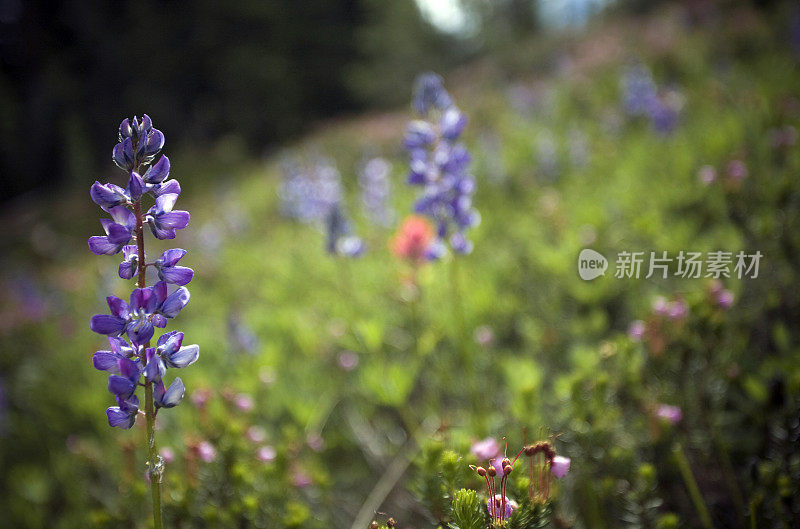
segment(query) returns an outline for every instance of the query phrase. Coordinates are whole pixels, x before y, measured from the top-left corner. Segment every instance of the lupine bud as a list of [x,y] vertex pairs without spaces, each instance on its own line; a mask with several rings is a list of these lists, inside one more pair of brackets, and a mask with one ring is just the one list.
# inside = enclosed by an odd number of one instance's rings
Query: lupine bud
[[127,188],[128,195],[129,195],[132,201],[136,201],[140,199],[143,193],[145,187],[144,182],[142,178],[139,174],[135,172],[131,172]]
[[169,176],[170,168],[170,162],[167,156],[162,155],[158,162],[152,165],[145,173],[142,177],[145,183],[152,184],[158,184],[164,181]]

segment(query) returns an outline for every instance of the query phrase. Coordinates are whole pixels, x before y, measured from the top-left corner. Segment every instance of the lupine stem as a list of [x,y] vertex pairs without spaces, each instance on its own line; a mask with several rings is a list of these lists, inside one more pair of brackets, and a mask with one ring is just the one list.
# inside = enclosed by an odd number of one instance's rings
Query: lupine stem
[[[162,529],[161,489],[162,475],[162,467],[160,463],[155,441],[155,418],[156,414],[153,395],[153,386],[151,381],[146,381],[145,389],[146,438],[148,449],[148,476],[150,480],[153,511],[154,529]],[[138,288],[146,288],[146,271],[144,241],[143,218],[141,203],[140,199],[134,203],[134,212],[136,219],[136,238],[138,258]],[[149,347],[149,342],[143,345],[142,351]],[[142,362],[144,362],[144,353],[142,353]]]

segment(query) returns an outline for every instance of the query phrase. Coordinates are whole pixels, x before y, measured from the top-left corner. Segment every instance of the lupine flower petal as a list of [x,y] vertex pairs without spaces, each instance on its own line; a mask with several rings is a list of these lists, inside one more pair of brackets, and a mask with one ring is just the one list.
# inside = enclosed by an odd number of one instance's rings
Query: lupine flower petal
[[129,429],[134,425],[137,412],[124,411],[118,406],[114,406],[107,409],[107,416],[109,425],[113,427],[117,427],[125,429]]
[[116,206],[107,210],[114,220],[114,222],[131,230],[135,229],[136,223],[136,217],[126,206]]
[[169,176],[170,168],[170,162],[167,156],[162,155],[160,159],[148,169],[142,177],[145,183],[152,184],[160,184]]
[[414,120],[409,124],[403,140],[404,147],[409,150],[423,148],[431,144],[436,138],[436,134],[434,128],[428,123],[422,120]]
[[123,279],[130,279],[138,274],[138,249],[136,245],[127,245],[122,248],[124,259],[120,265],[119,264],[118,275]]
[[93,366],[100,371],[106,371],[113,374],[119,373],[118,360],[120,359],[120,355],[111,351],[98,351],[93,354],[92,360]]
[[125,118],[121,123],[119,129],[119,140],[120,142],[127,138],[131,137],[132,133],[132,129],[131,124],[129,118]]
[[177,248],[164,251],[160,257],[159,260],[163,266],[175,266],[180,259],[187,253],[186,250]]
[[173,193],[166,193],[168,194],[163,194],[157,197],[155,205],[149,210],[155,213],[162,213],[171,211],[174,205],[178,198],[178,195]]
[[131,312],[136,312],[141,309],[147,314],[151,314],[155,312],[159,305],[159,299],[153,287],[147,287],[139,289],[134,289],[131,295]]
[[180,349],[184,335],[184,333],[179,331],[170,331],[172,332],[165,333],[160,336],[157,343],[158,352],[163,355],[168,355]]
[[463,131],[467,123],[467,119],[465,115],[458,110],[455,106],[452,106],[444,111],[440,123],[440,127],[444,138],[451,141],[457,139]]
[[125,171],[129,171],[132,169],[135,162],[135,154],[133,148],[133,142],[132,138],[126,138],[116,146],[112,154],[113,159],[117,165]]
[[188,284],[193,279],[194,272],[191,268],[180,266],[174,266],[172,267],[163,268],[159,270],[159,276],[162,280],[181,286]]
[[157,217],[158,222],[162,227],[174,229],[183,229],[188,225],[190,218],[190,212],[179,210],[163,213]]
[[131,200],[135,201],[140,199],[143,193],[145,187],[144,182],[142,178],[139,174],[135,172],[131,172],[127,186],[127,190],[131,198]]
[[144,155],[148,157],[154,156],[163,148],[165,141],[163,133],[157,129],[152,129],[151,133],[147,137],[144,150]]
[[144,374],[148,381],[154,382],[161,379],[166,373],[166,367],[164,362],[156,354],[156,348],[146,348],[145,353],[147,362],[145,367]]
[[152,290],[156,297],[157,305],[160,306],[166,300],[168,293],[167,283],[163,281],[160,281],[153,285]]
[[154,324],[145,317],[129,322],[126,326],[126,332],[131,341],[135,345],[142,345],[148,342],[152,337],[154,333]]
[[154,400],[157,408],[171,408],[177,406],[182,399],[185,393],[185,387],[181,379],[178,376],[165,391],[163,381],[160,381],[154,384]]
[[93,201],[100,206],[109,208],[126,203],[128,198],[126,195],[124,190],[118,186],[109,183],[104,185],[97,181],[90,187],[90,196]]
[[118,360],[118,365],[121,376],[126,378],[133,382],[137,382],[141,374],[141,369],[138,362],[127,358],[122,358]]
[[161,306],[160,311],[161,314],[168,318],[174,318],[190,300],[190,293],[186,288],[181,287],[167,297]]
[[163,328],[165,327],[167,322],[165,317],[159,314],[154,314],[151,319],[151,323],[155,326],[153,327]]
[[140,133],[146,133],[152,130],[152,121],[150,117],[146,114],[143,114],[140,126]]
[[184,368],[194,363],[199,357],[199,345],[188,345],[190,346],[182,347],[178,350],[163,356],[164,363],[169,367],[180,368]]
[[93,236],[88,239],[88,245],[92,253],[96,255],[114,255],[120,251],[120,245],[109,241],[107,236]]
[[111,393],[123,399],[127,399],[132,395],[136,388],[135,383],[128,379],[122,376],[112,374],[109,376],[108,383],[108,388]]
[[117,245],[117,250],[113,253],[118,253],[122,248],[125,245],[130,241],[132,235],[130,230],[124,226],[114,223],[109,225],[107,238],[108,242]]
[[157,184],[153,185],[150,191],[155,198],[168,194],[173,194],[180,195],[181,189],[179,182],[175,179],[171,179],[161,184]]
[[90,329],[99,334],[119,336],[122,333],[125,327],[125,320],[109,315],[96,315],[92,317],[90,324]]

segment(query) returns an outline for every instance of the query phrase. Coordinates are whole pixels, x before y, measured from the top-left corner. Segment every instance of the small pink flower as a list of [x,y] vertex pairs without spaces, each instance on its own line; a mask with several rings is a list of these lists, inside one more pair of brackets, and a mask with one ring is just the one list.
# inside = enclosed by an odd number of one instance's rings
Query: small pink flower
[[646,329],[645,323],[641,320],[634,320],[630,325],[628,329],[628,335],[633,342],[639,342],[643,337],[645,333]]
[[501,510],[504,506],[503,519],[507,520],[518,507],[518,503],[514,500],[506,496],[505,500],[505,504],[503,507],[503,496],[500,494],[496,494],[494,498],[494,508],[492,505],[492,499],[487,500],[487,508],[489,515],[499,519],[500,518]]
[[707,165],[703,165],[698,171],[698,180],[705,185],[709,185],[713,183],[716,179],[717,175],[716,170],[713,166]]
[[248,395],[244,394],[240,394],[235,397],[234,402],[235,406],[240,410],[244,412],[252,411],[254,404],[252,398]]
[[556,455],[552,460],[550,469],[552,474],[557,478],[563,478],[567,474],[570,469],[571,459],[567,457],[561,456]]
[[258,460],[265,463],[274,461],[276,457],[276,450],[271,446],[267,445],[262,447],[257,451],[256,456]]
[[652,306],[653,312],[657,315],[663,316],[668,314],[669,308],[669,304],[666,298],[662,296],[658,296],[654,301]]
[[718,279],[713,279],[709,285],[709,291],[711,295],[716,297],[724,288],[722,282]]
[[717,303],[721,308],[726,309],[730,308],[733,304],[734,300],[734,294],[730,290],[724,289],[717,294],[716,299]]
[[312,433],[307,436],[306,441],[309,447],[316,452],[320,452],[324,447],[324,439],[320,435],[315,433]]
[[477,457],[481,461],[487,460],[496,457],[500,451],[500,446],[496,439],[489,437],[474,443],[471,447],[471,453]]
[[744,180],[748,175],[748,170],[746,166],[743,161],[739,160],[733,160],[728,163],[726,170],[728,178],[735,182],[740,182]]
[[678,406],[664,405],[659,406],[656,412],[656,416],[669,422],[674,425],[682,420],[682,411]]
[[498,456],[490,461],[490,463],[495,470],[497,474],[497,476],[503,476],[503,469],[502,460],[503,458],[499,456],[499,453]]
[[197,408],[202,409],[206,406],[211,397],[211,391],[207,388],[199,388],[191,393],[190,400]]
[[312,478],[308,474],[301,470],[295,469],[292,474],[292,481],[294,485],[299,488],[304,488],[312,484]]
[[487,325],[481,325],[475,329],[474,334],[474,338],[477,343],[483,347],[490,347],[493,345],[495,337],[493,331],[491,327]]
[[668,317],[672,320],[679,320],[683,319],[687,316],[689,311],[688,304],[683,300],[677,300],[670,303],[668,309]]
[[160,451],[160,455],[164,461],[164,462],[168,464],[174,461],[175,457],[174,451],[169,447],[162,447]]
[[213,462],[217,456],[217,452],[213,445],[207,441],[201,441],[197,446],[197,451],[198,455],[204,462],[209,463]]
[[357,366],[359,362],[359,358],[357,354],[351,351],[343,351],[338,357],[338,363],[341,368],[346,371],[352,371]]
[[260,443],[264,441],[266,437],[266,433],[264,429],[258,426],[251,426],[246,433],[246,437],[251,441],[255,443]]

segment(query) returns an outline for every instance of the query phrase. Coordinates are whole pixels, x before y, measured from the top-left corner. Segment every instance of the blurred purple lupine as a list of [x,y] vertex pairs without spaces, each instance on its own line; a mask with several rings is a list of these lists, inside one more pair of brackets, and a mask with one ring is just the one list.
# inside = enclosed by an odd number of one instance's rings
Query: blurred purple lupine
[[386,160],[379,157],[374,157],[365,162],[359,174],[359,183],[361,190],[361,200],[367,217],[373,222],[382,226],[387,227],[392,223],[395,217],[395,213],[390,204],[391,190],[391,182],[390,178],[392,165]]
[[[178,376],[167,387],[163,380],[168,368],[183,368],[196,362],[200,348],[196,345],[183,346],[183,332],[167,332],[159,337],[155,347],[149,346],[156,328],[165,328],[168,319],[175,318],[191,298],[185,286],[194,277],[191,269],[177,264],[187,251],[180,249],[169,249],[153,262],[147,262],[144,244],[144,225],[148,224],[154,236],[159,239],[174,239],[177,230],[187,227],[190,216],[188,212],[173,209],[181,191],[177,180],[169,180],[170,162],[164,154],[156,160],[164,144],[164,134],[153,127],[151,119],[145,115],[123,120],[119,128],[119,142],[112,151],[112,160],[129,175],[126,187],[96,182],[90,188],[90,198],[112,217],[100,220],[106,235],[91,237],[88,242],[90,250],[97,255],[113,255],[123,251],[123,259],[117,274],[124,279],[137,278],[137,288],[133,289],[128,302],[115,296],[106,297],[111,314],[97,314],[91,318],[90,328],[95,332],[109,336],[110,350],[96,351],[92,360],[95,368],[109,373],[108,388],[118,404],[107,409],[108,422],[112,427],[131,428],[138,417],[140,401],[135,392],[141,386],[145,387],[144,412],[147,421],[148,477],[154,489],[154,520],[156,528],[161,528],[160,491],[164,458],[157,452],[154,435],[156,415],[159,409],[177,406],[184,396],[185,386]],[[160,280],[150,287],[146,285],[146,267],[154,267]],[[144,213],[143,196],[150,194],[154,204]],[[178,285],[172,290],[167,283]]]
[[[449,240],[450,246],[456,254],[470,254],[474,245],[465,237],[466,230],[477,225],[481,219],[472,205],[472,196],[475,185],[473,177],[467,172],[471,157],[463,144],[458,141],[467,123],[467,118],[454,104],[452,99],[442,85],[442,79],[436,74],[428,73],[420,76],[416,82],[413,106],[420,118],[409,123],[404,139],[404,146],[410,155],[408,184],[424,189],[414,205],[415,212],[429,217],[435,223],[439,240]],[[436,248],[444,248],[444,244],[437,244]]]
[[646,117],[650,119],[653,127],[658,133],[667,134],[673,131],[678,122],[680,111],[683,105],[683,97],[676,89],[660,92],[649,69],[640,63],[626,69],[621,82],[623,94],[623,102],[626,113],[633,117]]
[[304,168],[295,161],[286,159],[283,164],[284,182],[279,192],[284,215],[309,223],[321,225],[327,236],[326,249],[330,254],[351,257],[358,257],[364,252],[365,246],[362,239],[351,234],[350,222],[345,212],[343,193],[340,174],[331,160],[321,156],[311,168]]

